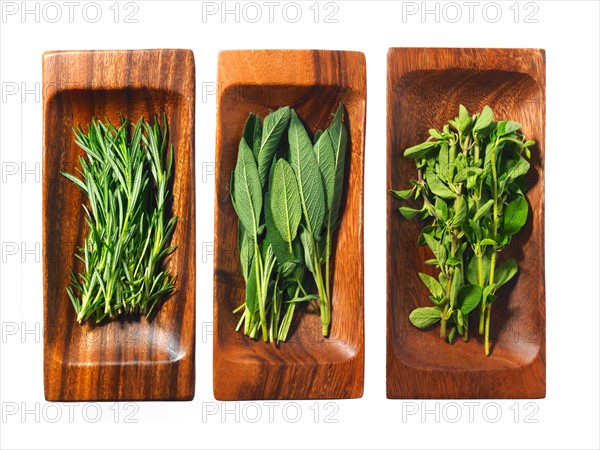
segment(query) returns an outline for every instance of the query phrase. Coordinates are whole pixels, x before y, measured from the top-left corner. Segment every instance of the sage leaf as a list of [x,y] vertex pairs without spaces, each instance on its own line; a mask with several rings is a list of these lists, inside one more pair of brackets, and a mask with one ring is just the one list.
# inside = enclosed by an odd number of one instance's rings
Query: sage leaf
[[234,188],[235,208],[239,218],[247,232],[255,240],[259,233],[260,218],[262,207],[262,189],[256,164],[251,150],[243,138],[239,146],[238,157],[234,177]]
[[252,262],[254,258],[254,242],[251,237],[249,237],[244,228],[242,223],[238,219],[238,242],[242,272],[245,281],[247,282],[250,273]]
[[335,179],[335,167],[334,152],[331,140],[329,134],[329,130],[324,130],[314,145],[314,150],[321,175],[324,188],[325,199],[329,211],[333,202]]
[[300,238],[304,249],[305,266],[311,273],[315,274],[315,268],[314,264],[315,258],[315,252],[314,243],[313,239],[309,230],[303,226],[301,226]]
[[257,158],[258,170],[260,177],[261,186],[264,187],[269,173],[273,158],[278,147],[280,140],[288,125],[290,118],[290,108],[286,106],[268,114],[265,118],[262,130],[261,143]]
[[292,110],[288,134],[290,149],[290,163],[295,173],[297,179],[301,203],[306,226],[309,232],[317,239],[319,238],[326,210],[325,205],[324,190],[320,172],[318,166],[312,144],[305,129],[295,111]]
[[[332,122],[327,130],[333,149],[334,173],[333,193],[328,199],[327,203],[329,212],[328,216],[328,220],[331,226],[337,223],[340,209],[343,189],[344,179],[345,164],[348,140],[348,133],[343,123],[343,106],[340,102]],[[332,181],[325,177],[325,182],[329,185]]]
[[271,193],[267,192],[265,196],[265,218],[267,233],[266,240],[271,246],[282,275],[287,276],[292,273],[297,263],[300,262],[295,256],[294,251],[294,245],[297,244],[297,240],[292,244],[285,242],[274,223],[273,219],[271,201]]
[[262,125],[259,114],[250,113],[248,118],[245,124],[243,132],[243,137],[246,141],[247,144],[252,150],[255,160],[258,160],[258,156],[260,151],[262,136]]
[[319,129],[315,134],[314,137],[314,143],[316,144],[320,138],[323,133],[323,130]]
[[283,240],[290,244],[295,239],[297,231],[302,215],[302,211],[296,178],[292,169],[285,159],[279,159],[274,166],[272,183],[270,190],[272,203],[278,206],[272,212],[273,221]]

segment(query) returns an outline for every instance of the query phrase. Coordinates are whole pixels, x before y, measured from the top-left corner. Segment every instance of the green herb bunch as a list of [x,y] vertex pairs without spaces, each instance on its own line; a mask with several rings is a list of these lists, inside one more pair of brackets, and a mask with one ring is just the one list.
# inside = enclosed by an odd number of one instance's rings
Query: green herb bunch
[[71,285],[66,288],[80,323],[90,320],[98,323],[104,319],[122,314],[144,314],[149,317],[160,298],[174,291],[175,278],[162,268],[162,260],[176,248],[168,245],[177,220],[175,216],[168,218],[168,204],[171,198],[169,187],[173,166],[173,147],[168,145],[168,130],[165,116],[162,129],[157,120],[152,125],[141,118],[135,124],[122,117],[119,129],[109,122],[103,123],[94,119],[85,133],[79,125],[74,131],[76,144],[84,150],[85,156],[79,156],[80,168],[75,168],[79,176],[61,172],[85,193],[89,206],[83,205],[88,231],[85,241],[76,256],[83,264],[82,272],[77,275],[71,270]]
[[402,206],[399,212],[407,219],[418,218],[426,223],[417,241],[421,245],[427,244],[435,257],[424,262],[440,269],[437,278],[423,273],[418,274],[431,294],[429,298],[434,306],[417,308],[409,316],[411,323],[419,328],[426,328],[440,321],[440,336],[452,343],[457,332],[466,341],[469,335],[469,313],[479,309],[479,334],[485,334],[485,355],[490,353],[489,333],[492,304],[497,298],[498,289],[512,279],[519,269],[514,258],[498,262],[499,254],[526,222],[528,214],[528,205],[524,195],[524,176],[529,170],[530,147],[536,142],[524,138],[520,131],[522,125],[513,121],[494,121],[492,109],[486,105],[479,114],[471,115],[461,104],[458,117],[450,121],[440,130],[431,129],[427,141],[405,150],[404,156],[415,160],[419,178],[411,181],[412,188],[401,191],[390,191],[392,195],[403,200],[413,199],[422,203],[421,209]]
[[[333,234],[339,224],[339,215],[344,177],[344,166],[348,136],[342,121],[343,109],[341,103],[326,131],[318,131],[312,141],[294,109],[283,107],[267,115],[262,124],[259,115],[249,114],[240,143],[237,162],[231,181],[231,198],[238,217],[238,243],[243,277],[246,282],[246,300],[235,312],[244,311],[236,329],[242,328],[245,334],[255,339],[261,332],[263,340],[278,343],[286,339],[297,304],[307,301],[320,310],[323,336],[328,336],[331,316],[330,265],[333,242]],[[311,273],[319,295],[309,294],[305,279]]]

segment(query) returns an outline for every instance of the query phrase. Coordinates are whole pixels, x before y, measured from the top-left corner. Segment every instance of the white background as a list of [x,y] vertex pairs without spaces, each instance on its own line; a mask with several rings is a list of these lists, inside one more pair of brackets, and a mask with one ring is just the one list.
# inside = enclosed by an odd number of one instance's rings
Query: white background
[[[137,7],[98,1],[102,16],[93,24],[98,9],[84,1],[72,6],[60,1],[49,7],[42,2],[2,2],[1,59],[2,101],[0,123],[2,175],[0,240],[3,245],[0,286],[2,334],[1,359],[1,448],[151,448],[236,447],[254,448],[317,447],[488,448],[599,448],[599,293],[598,289],[599,209],[599,4],[595,2],[505,2],[447,3],[337,1],[336,23],[325,23],[324,13],[334,11],[334,7],[299,1],[302,17],[294,24],[294,5],[283,12],[284,0],[274,9],[273,23],[269,23],[269,6],[258,1],[264,17],[257,23],[250,23],[256,12],[240,5],[240,14],[203,16],[201,2],[136,1]],[[387,48],[397,46],[515,47],[547,49],[546,225],[547,347],[547,398],[542,400],[465,403],[390,401],[385,397],[385,101]],[[34,167],[41,162],[42,102],[34,93],[21,97],[23,89],[35,90],[41,80],[41,54],[48,49],[187,48],[194,49],[197,78],[196,116],[198,253],[197,262],[197,371],[196,396],[194,402],[72,405],[46,403],[43,399],[41,322],[43,318],[41,264],[35,250],[41,241],[41,183]],[[365,267],[366,363],[363,399],[327,402],[223,404],[214,401],[212,390],[212,338],[207,331],[212,316],[212,256],[203,254],[203,247],[212,243],[214,176],[207,175],[214,160],[215,96],[201,94],[215,82],[218,50],[246,48],[311,48],[361,50],[366,54],[368,91],[365,187]],[[131,12],[137,23],[125,23],[125,14]],[[24,7],[40,12],[22,16]],[[22,183],[22,169],[33,170]],[[440,12],[421,16],[422,9],[435,10]],[[418,14],[402,16],[404,12],[418,8]],[[204,7],[224,8],[220,1]],[[421,414],[439,407],[439,414]],[[314,9],[321,12],[315,24]],[[250,422],[261,412],[259,423]],[[59,11],[63,17],[51,24]],[[452,24],[458,11],[462,19]],[[68,8],[74,8],[71,24]],[[492,24],[499,10],[503,15]],[[458,423],[450,423],[460,413]]]

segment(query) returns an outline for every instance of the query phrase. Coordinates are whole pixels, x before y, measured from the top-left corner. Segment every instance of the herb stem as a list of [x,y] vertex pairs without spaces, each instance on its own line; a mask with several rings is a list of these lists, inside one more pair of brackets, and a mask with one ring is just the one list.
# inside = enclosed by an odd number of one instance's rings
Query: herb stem
[[262,331],[263,340],[266,342],[268,339],[266,317],[266,313],[264,297],[264,292],[262,286],[262,277],[263,271],[262,265],[263,265],[260,251],[255,235],[255,252],[257,263],[255,266],[255,272],[257,287],[256,291],[258,298],[259,313],[260,319],[260,324]]
[[329,333],[330,319],[330,304],[326,289],[323,283],[323,278],[321,270],[320,258],[318,245],[314,244],[315,251],[315,260],[313,263],[315,271],[315,279],[319,295],[319,304],[322,327],[322,335],[326,337]]
[[490,341],[489,336],[490,328],[491,308],[492,304],[488,304],[486,307],[486,316],[485,337],[485,352],[486,356],[489,356],[490,352]]

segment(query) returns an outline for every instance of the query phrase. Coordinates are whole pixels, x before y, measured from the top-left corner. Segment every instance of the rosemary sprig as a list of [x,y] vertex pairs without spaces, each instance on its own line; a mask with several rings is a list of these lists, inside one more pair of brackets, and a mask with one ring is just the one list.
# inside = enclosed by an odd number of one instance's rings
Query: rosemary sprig
[[165,116],[162,129],[157,120],[151,125],[142,117],[135,124],[122,117],[120,128],[93,119],[85,133],[79,124],[74,131],[76,144],[86,152],[79,159],[81,168],[75,168],[79,176],[61,172],[86,194],[89,206],[83,205],[89,232],[76,257],[82,261],[84,267],[78,275],[71,271],[71,285],[67,287],[67,292],[76,312],[79,324],[89,320],[97,322],[123,314],[143,314],[149,316],[160,299],[174,290],[175,278],[161,268],[162,259],[176,248],[168,245],[177,220],[175,216],[167,220],[166,207],[171,197],[168,187],[173,167],[173,147],[168,145],[168,128]]

